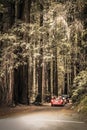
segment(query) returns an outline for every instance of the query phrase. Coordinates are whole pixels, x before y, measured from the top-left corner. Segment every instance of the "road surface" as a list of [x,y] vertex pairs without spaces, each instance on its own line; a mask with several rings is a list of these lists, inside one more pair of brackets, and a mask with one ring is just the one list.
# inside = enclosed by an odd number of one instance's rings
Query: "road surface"
[[69,111],[62,107],[58,107],[44,106],[46,107],[41,107],[41,109],[37,107],[37,110],[32,112],[28,112],[24,114],[25,113],[18,115],[9,117],[1,119],[0,120],[0,130],[87,130],[87,124],[83,121],[79,120],[77,115],[76,114]]

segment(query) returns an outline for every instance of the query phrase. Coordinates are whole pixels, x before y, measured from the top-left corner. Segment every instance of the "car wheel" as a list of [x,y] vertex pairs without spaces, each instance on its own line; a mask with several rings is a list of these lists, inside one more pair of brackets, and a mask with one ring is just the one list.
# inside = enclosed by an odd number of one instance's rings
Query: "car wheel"
[[65,106],[65,103],[63,103],[63,106]]

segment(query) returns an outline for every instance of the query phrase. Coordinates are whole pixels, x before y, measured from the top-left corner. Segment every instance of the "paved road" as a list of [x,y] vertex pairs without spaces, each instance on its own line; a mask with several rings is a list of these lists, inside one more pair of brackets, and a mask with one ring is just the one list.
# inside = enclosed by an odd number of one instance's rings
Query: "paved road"
[[79,120],[77,116],[73,113],[67,110],[64,109],[66,108],[56,107],[50,107],[44,106],[46,107],[41,107],[41,110],[39,107],[39,110],[29,113],[27,113],[6,118],[2,119],[0,119],[0,130],[87,130],[87,126],[85,122]]

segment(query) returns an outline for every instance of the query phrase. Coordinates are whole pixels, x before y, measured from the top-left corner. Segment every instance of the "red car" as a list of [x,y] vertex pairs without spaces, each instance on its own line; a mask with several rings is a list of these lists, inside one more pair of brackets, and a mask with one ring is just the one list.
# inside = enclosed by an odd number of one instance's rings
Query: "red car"
[[51,106],[64,106],[65,104],[65,102],[61,96],[57,97],[59,98],[55,98],[55,97],[51,99]]

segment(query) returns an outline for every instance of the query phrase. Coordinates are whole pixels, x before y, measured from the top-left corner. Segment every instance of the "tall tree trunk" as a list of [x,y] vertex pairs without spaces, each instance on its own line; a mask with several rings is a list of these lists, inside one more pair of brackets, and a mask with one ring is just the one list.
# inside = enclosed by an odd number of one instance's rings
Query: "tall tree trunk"
[[53,58],[51,61],[50,67],[51,71],[50,75],[51,73],[51,78],[50,76],[51,80],[50,78],[51,84],[51,98],[53,95]]
[[13,68],[12,68],[9,73],[9,81],[10,79],[9,83],[10,81],[9,85],[8,98],[8,102],[9,106],[11,103],[13,106],[14,100],[13,98],[14,94],[14,90],[13,92],[14,88],[14,72]]
[[18,0],[15,0],[15,23],[17,21],[18,17]]
[[54,95],[58,96],[58,73],[57,60],[57,47],[54,51],[55,59],[53,62],[53,85],[54,89],[53,92],[54,90]]
[[45,96],[45,86],[46,88],[45,84],[46,86],[45,81],[45,64],[43,59],[42,71],[42,104],[44,102]]
[[28,97],[30,104],[33,100],[33,93],[32,89],[33,85],[33,69],[32,62],[33,64],[32,57],[32,53],[30,51],[30,54],[28,64]]
[[[39,88],[38,91],[40,94],[41,98],[41,102],[43,102],[44,95],[43,97],[44,91],[43,93],[44,87],[43,89],[44,85],[44,69],[43,56],[43,47],[42,49],[43,43],[43,38],[41,35],[40,44],[41,48],[40,51],[41,57],[39,63],[39,68],[40,66],[39,71],[39,79],[37,79],[41,81],[38,82],[39,87],[38,85]],[[40,2],[40,25],[42,28],[43,24],[43,9],[44,9],[42,4]]]
[[31,0],[25,0],[24,7],[24,21],[27,23],[31,22],[30,21],[30,17],[31,5]]
[[[32,97],[33,95],[33,100],[35,100],[36,94],[36,64],[35,55],[35,51],[33,51],[33,83],[32,90],[33,94]],[[33,49],[35,49],[35,44],[34,42]]]

